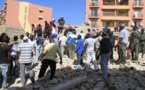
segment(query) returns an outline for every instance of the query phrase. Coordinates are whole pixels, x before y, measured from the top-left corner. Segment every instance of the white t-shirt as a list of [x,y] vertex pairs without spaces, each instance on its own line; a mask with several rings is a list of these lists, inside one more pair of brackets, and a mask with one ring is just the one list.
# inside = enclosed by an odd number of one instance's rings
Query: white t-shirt
[[128,42],[129,35],[129,31],[125,29],[121,30],[121,31],[119,35],[119,38],[123,38],[122,42],[127,44]]
[[85,45],[87,42],[88,45],[86,51],[86,52],[90,52],[94,51],[94,45],[96,42],[97,41],[93,38],[89,38],[85,40]]
[[36,45],[36,40],[31,41],[29,38],[28,43],[32,45],[33,51],[34,54],[34,49],[37,44]]
[[96,48],[99,48],[100,46],[100,41],[102,40],[102,36],[100,36],[96,38]]
[[66,45],[66,38],[67,40],[66,36],[61,36],[59,39],[60,42],[61,40],[61,46]]
[[85,34],[83,33],[78,34],[81,35],[81,39],[84,39],[85,38]]
[[54,38],[54,41],[55,45],[59,46],[58,39],[59,38]]
[[18,50],[17,51],[18,47],[18,44],[13,44],[12,48],[12,52],[11,55],[16,55]]
[[49,43],[51,42],[47,39],[45,39],[44,42],[44,46]]

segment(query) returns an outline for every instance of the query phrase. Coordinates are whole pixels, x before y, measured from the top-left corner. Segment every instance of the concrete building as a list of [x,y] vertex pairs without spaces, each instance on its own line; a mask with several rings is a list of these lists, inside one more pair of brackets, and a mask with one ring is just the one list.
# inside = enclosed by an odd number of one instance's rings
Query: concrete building
[[145,15],[143,15],[143,14],[145,10],[145,0],[86,0],[86,23],[90,23],[88,24],[93,28],[98,28],[100,30],[106,25],[113,30],[114,30],[114,27],[118,26],[122,23],[126,24],[124,25],[128,27],[129,27],[133,25],[136,25],[140,27],[145,27]]
[[14,0],[7,0],[2,9],[0,12],[0,25],[5,25],[19,27],[23,28],[25,31],[26,32],[31,32],[31,24],[36,24],[34,25],[41,24],[43,27],[44,25],[44,21],[50,21],[52,17],[52,8],[43,6],[36,5],[26,2],[21,2]]

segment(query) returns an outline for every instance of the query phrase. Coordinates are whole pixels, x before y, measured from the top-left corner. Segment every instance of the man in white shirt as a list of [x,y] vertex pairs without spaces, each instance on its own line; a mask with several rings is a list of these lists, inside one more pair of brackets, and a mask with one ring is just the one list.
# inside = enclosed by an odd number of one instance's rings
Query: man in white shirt
[[[20,74],[22,85],[25,85],[26,84],[25,71],[26,70],[28,70],[30,79],[31,79],[32,83],[35,83],[34,74],[33,68],[32,67],[32,63],[31,65],[32,61],[32,52],[33,48],[31,44],[28,43],[28,37],[24,37],[23,39],[23,43],[18,46],[18,52],[21,54],[19,56],[20,70],[21,71]],[[28,69],[25,69],[26,68]]]
[[82,30],[79,35],[81,35],[81,37],[84,41],[85,35]]
[[121,24],[120,27],[121,30],[119,36],[119,41],[120,49],[119,50],[120,54],[120,58],[119,62],[122,62],[123,64],[126,63],[126,53],[127,47],[129,36],[129,31],[128,30],[123,27],[125,27],[124,24]]
[[88,33],[86,36],[87,38],[85,41],[85,48],[86,54],[86,58],[87,62],[86,60],[85,70],[89,70],[90,59],[92,58],[92,61],[94,65],[94,70],[97,71],[97,64],[95,56],[96,46],[96,40],[90,37],[92,36]]
[[60,35],[59,40],[59,46],[61,50],[62,57],[63,57],[66,45],[66,38],[67,40],[66,36],[62,35]]

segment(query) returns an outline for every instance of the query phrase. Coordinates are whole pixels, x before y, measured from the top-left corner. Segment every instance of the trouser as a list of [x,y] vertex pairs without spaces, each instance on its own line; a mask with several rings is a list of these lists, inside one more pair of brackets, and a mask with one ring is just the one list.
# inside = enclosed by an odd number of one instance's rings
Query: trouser
[[62,57],[63,57],[66,45],[61,45],[60,48]]
[[126,59],[126,54],[127,44],[124,43],[120,43],[120,48],[119,49],[120,55],[120,59],[123,61],[127,60]]
[[95,57],[96,55],[96,60],[99,60],[100,54],[100,49],[98,48],[97,47],[96,52]]
[[58,27],[58,34],[61,33],[62,33],[63,29],[63,27]]
[[10,69],[10,74],[15,74],[16,64],[16,56],[14,55],[12,56],[11,56]]
[[36,47],[36,62],[38,62],[39,57],[43,50],[43,46],[39,45],[37,46]]
[[8,64],[0,64],[0,72],[2,75],[2,88],[6,88],[7,86],[7,76],[8,68]]
[[[130,46],[130,51],[132,55],[132,59],[138,60],[139,48],[139,44],[137,43],[131,43]],[[135,57],[135,58],[134,59],[134,57]]]
[[97,70],[97,64],[95,56],[95,52],[93,51],[89,51],[91,52],[86,52],[86,60],[85,69],[88,70],[89,70],[90,59],[92,58],[92,61],[94,65],[94,70]]
[[56,62],[52,60],[48,59],[44,59],[42,62],[41,68],[39,74],[38,78],[39,76],[39,78],[43,77],[45,73],[47,68],[48,68],[48,64],[50,66],[51,72],[50,79],[51,81],[54,77],[54,76],[56,69]]
[[105,53],[107,54],[101,54],[101,68],[102,74],[102,78],[105,79],[107,78],[107,71],[108,67],[107,69],[108,63],[108,61],[110,57],[110,53]]
[[140,50],[138,50],[142,52],[142,59],[145,53],[145,42],[141,42],[139,48],[140,46]]
[[69,57],[70,59],[74,59],[75,51],[75,44],[69,43],[68,45]]
[[30,63],[20,63],[20,75],[22,84],[25,85],[26,84],[25,73],[25,67],[27,71],[28,71],[30,79],[32,82],[32,83],[35,82],[34,76],[35,78],[34,73],[34,71],[32,69],[32,64]]
[[113,59],[113,48],[111,51],[110,59]]
[[82,65],[83,63],[83,57],[82,56],[84,55],[80,54],[77,54],[77,63],[78,65]]

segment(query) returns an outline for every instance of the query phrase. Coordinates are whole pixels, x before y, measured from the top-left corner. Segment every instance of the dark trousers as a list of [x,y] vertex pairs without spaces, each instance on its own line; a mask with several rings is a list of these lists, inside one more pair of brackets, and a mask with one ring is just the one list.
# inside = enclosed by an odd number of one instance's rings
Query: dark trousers
[[44,59],[42,62],[41,68],[39,74],[38,78],[39,76],[39,78],[43,77],[45,73],[47,68],[48,68],[49,65],[51,70],[50,80],[53,79],[56,69],[56,62],[52,60],[48,59]]
[[58,27],[58,34],[61,33],[62,33],[63,27]]
[[15,60],[16,62],[16,56],[11,56],[10,65],[10,70],[9,68],[10,72],[9,71],[10,75],[13,74],[15,74],[16,65],[13,64],[15,63],[16,64]]
[[110,59],[113,59],[113,48],[111,51]]

